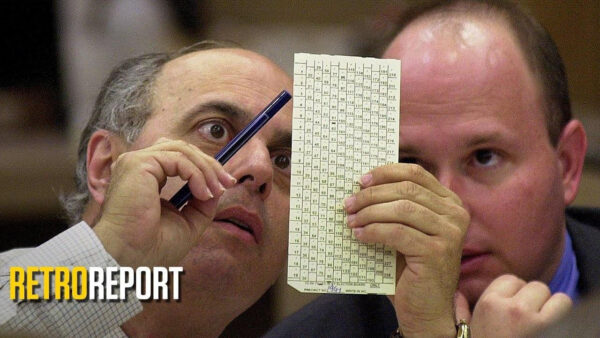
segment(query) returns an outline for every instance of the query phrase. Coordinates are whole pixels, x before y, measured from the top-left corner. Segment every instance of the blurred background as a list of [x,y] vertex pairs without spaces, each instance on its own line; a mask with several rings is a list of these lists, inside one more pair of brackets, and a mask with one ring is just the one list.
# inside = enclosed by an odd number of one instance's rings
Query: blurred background
[[[203,39],[219,39],[232,40],[269,57],[291,74],[294,52],[363,55],[369,42],[385,25],[398,8],[398,1],[384,0],[358,1],[343,0],[313,1],[240,0],[234,1],[178,0],[99,0],[25,1],[10,0],[0,2],[0,16],[2,61],[0,65],[0,213],[0,251],[14,247],[38,245],[67,227],[58,199],[59,194],[72,190],[77,139],[90,113],[100,86],[112,68],[125,58],[148,52],[170,51]],[[589,147],[583,181],[575,205],[600,206],[600,47],[600,0],[520,0],[522,4],[532,12],[552,34],[566,63],[574,114],[584,122],[588,133]],[[229,327],[224,336],[257,336],[315,296],[297,293],[285,284],[285,275],[260,301]]]

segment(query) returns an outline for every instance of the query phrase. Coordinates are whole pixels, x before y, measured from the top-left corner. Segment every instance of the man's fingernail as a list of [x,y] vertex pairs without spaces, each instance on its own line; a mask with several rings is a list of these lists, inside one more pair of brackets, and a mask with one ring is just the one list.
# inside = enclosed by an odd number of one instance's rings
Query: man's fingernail
[[232,185],[237,183],[237,179],[230,174],[228,172],[227,174],[229,177],[229,179]]
[[362,186],[367,186],[371,183],[373,178],[372,175],[373,174],[368,173],[361,177],[360,182]]
[[344,206],[346,210],[350,209],[354,204],[356,199],[356,197],[354,196],[350,196],[344,199]]
[[347,224],[350,226],[352,226],[355,220],[356,216],[356,214],[351,214],[347,216]]

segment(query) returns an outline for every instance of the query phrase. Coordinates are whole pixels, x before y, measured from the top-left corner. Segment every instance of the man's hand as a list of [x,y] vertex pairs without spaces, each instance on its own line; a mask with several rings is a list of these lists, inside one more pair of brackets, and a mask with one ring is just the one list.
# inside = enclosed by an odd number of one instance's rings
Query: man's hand
[[[165,266],[177,264],[197,242],[206,227],[213,219],[218,200],[225,190],[235,184],[235,179],[226,172],[218,162],[195,146],[179,141],[161,139],[150,147],[121,154],[111,167],[110,184],[102,206],[101,217],[93,229],[108,252],[123,266]],[[160,199],[160,192],[168,177],[178,176],[189,183],[193,198],[179,211],[165,200]]]
[[[467,319],[471,317],[470,324],[472,335],[476,337],[525,337],[530,335],[557,320],[568,312],[572,306],[572,302],[566,294],[560,293],[551,294],[549,289],[545,284],[535,281],[528,283],[512,275],[504,275],[495,279],[486,289],[480,297],[471,316],[466,302],[457,301],[457,318]],[[457,298],[465,297],[459,294]]]
[[462,245],[470,219],[468,212],[462,206],[462,202],[453,192],[446,188],[431,174],[418,165],[408,164],[391,164],[374,169],[361,179],[361,191],[345,200],[345,208],[348,214],[348,225],[352,228],[357,239],[369,243],[382,243],[398,251],[396,292],[392,299],[401,328],[406,337],[426,333],[430,335],[455,335],[454,306],[453,299],[458,283]]

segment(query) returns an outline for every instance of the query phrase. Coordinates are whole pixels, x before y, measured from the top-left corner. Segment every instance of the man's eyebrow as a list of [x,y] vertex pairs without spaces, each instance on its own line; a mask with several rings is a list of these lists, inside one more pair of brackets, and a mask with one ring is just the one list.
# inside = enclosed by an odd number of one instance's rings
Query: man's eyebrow
[[[291,148],[292,136],[291,132],[288,130],[278,130],[280,131],[274,130],[273,137],[269,140],[268,145],[269,149]],[[265,128],[269,128],[268,122]]]
[[242,126],[250,122],[252,115],[247,111],[236,105],[229,102],[218,100],[220,101],[211,101],[203,103],[191,109],[184,114],[186,115],[179,123],[179,129],[185,130],[190,126],[199,115],[210,112],[217,112],[224,115],[231,120],[237,121]]
[[467,147],[471,148],[479,146],[483,144],[491,143],[497,141],[501,139],[501,135],[498,133],[493,133],[489,134],[477,135],[469,140],[466,144]]

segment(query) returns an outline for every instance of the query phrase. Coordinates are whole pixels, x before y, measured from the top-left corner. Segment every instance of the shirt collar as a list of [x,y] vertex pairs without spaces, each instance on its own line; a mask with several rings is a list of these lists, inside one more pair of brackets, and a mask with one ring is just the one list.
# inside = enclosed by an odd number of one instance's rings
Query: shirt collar
[[567,230],[565,232],[565,248],[562,256],[560,265],[549,285],[552,294],[558,292],[562,292],[566,294],[575,302],[579,296],[577,288],[579,277],[579,272],[577,266],[576,257],[572,246],[572,242]]

